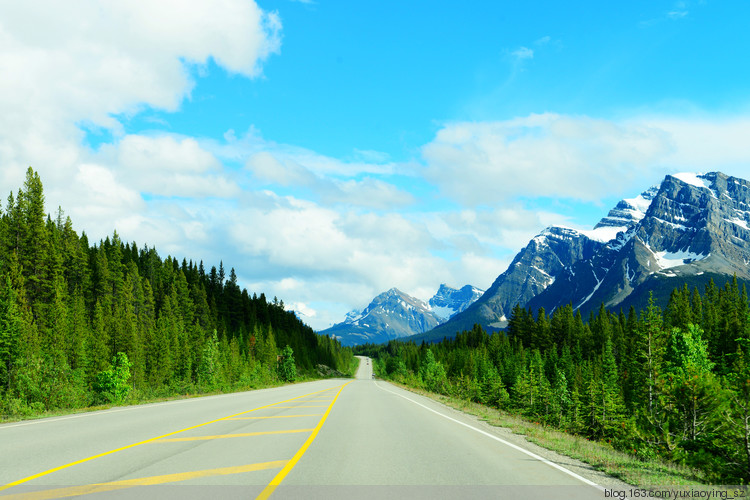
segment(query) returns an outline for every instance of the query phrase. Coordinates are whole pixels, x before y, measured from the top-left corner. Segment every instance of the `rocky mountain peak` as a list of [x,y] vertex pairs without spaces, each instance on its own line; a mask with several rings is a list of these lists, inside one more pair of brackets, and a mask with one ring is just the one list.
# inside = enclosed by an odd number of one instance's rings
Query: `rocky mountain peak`
[[444,320],[446,320],[469,307],[475,301],[480,298],[484,291],[470,285],[466,285],[460,289],[455,289],[445,284],[441,284],[436,294],[429,300],[428,304],[436,314]]
[[652,201],[659,191],[659,186],[653,186],[634,198],[621,200],[609,213],[594,226],[594,230],[605,227],[612,227],[626,229],[634,225],[645,217],[647,211],[650,206]]
[[720,275],[750,278],[750,182],[717,172],[702,174],[683,173],[666,176],[659,186],[651,187],[634,198],[621,200],[592,230],[578,230],[556,226],[549,227],[533,238],[515,257],[506,271],[500,274],[488,291],[470,307],[421,338],[438,339],[472,327],[475,322],[489,328],[502,328],[513,307],[517,304],[535,310],[543,306],[548,313],[569,303],[579,309],[595,308],[602,304],[613,308],[638,297],[648,296],[649,287],[669,288],[656,282],[663,279],[690,280],[694,282]]
[[341,340],[343,345],[356,345],[368,342],[375,343],[386,342],[391,339],[409,336],[431,330],[452,314],[464,309],[483,292],[469,285],[457,290],[442,284],[440,291],[429,301],[444,305],[434,306],[394,288],[377,295],[364,310],[349,312],[344,321],[318,333],[325,335],[333,335]]

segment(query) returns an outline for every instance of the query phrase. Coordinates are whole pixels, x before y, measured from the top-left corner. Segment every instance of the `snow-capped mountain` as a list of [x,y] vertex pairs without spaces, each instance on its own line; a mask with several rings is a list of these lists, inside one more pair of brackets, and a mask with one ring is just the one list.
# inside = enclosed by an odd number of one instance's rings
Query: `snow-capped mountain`
[[491,329],[503,328],[512,309],[517,304],[525,304],[555,282],[558,275],[579,261],[591,258],[610,240],[639,222],[644,216],[658,189],[652,187],[635,198],[622,200],[592,230],[583,231],[561,226],[551,226],[535,237],[515,257],[506,271],[497,277],[489,289],[463,313],[456,315],[429,334],[430,339],[440,339],[444,336],[453,336],[457,331],[470,330],[475,323]]
[[658,288],[669,291],[685,282],[698,285],[713,279],[721,279],[735,275],[742,279],[750,278],[748,266],[750,259],[750,182],[715,172],[706,174],[684,174],[668,175],[659,187],[643,218],[636,224],[607,243],[592,260],[579,262],[564,271],[555,284],[526,304],[531,308],[544,307],[547,311],[572,302],[574,308],[586,311],[603,304],[611,308],[634,302],[641,304],[648,291]]
[[436,295],[427,303],[406,294],[395,287],[379,295],[363,310],[349,312],[344,321],[318,333],[322,335],[333,335],[341,341],[343,345],[357,345],[365,343],[382,343],[395,338],[399,338],[429,331],[452,315],[464,310],[481,295],[482,291],[469,285],[457,290],[442,284]]
[[731,277],[734,273],[740,278],[750,278],[750,182],[715,172],[706,174],[669,174],[659,186],[650,188],[635,198],[620,201],[592,230],[582,231],[558,226],[548,228],[534,238],[516,256],[506,271],[499,276],[483,296],[468,308],[434,330],[413,339],[437,340],[471,328],[476,322],[488,328],[503,328],[515,304],[530,308],[535,312],[541,306],[548,312],[570,303],[583,313],[603,305],[615,309],[632,304],[642,305],[650,290],[658,289],[663,294],[686,282],[698,287],[712,278]]
[[484,291],[470,285],[466,285],[460,289],[455,289],[445,284],[441,284],[436,294],[430,299],[428,303],[437,316],[441,318],[441,323],[452,317],[456,314],[465,310],[482,295]]

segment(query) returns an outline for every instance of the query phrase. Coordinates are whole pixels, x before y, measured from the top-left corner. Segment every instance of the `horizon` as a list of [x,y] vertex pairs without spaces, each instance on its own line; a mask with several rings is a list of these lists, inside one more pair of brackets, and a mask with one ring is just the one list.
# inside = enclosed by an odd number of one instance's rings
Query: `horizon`
[[375,296],[393,287],[427,302],[443,283],[458,289],[467,284],[486,290],[534,235],[555,224],[589,231],[619,200],[633,198],[671,173],[720,171],[731,176],[750,179],[750,111],[749,66],[742,61],[750,46],[748,2],[661,1],[612,6],[592,2],[503,5],[490,2],[382,2],[375,4],[302,0],[226,0],[152,4],[82,2],[64,6],[35,1],[0,6],[0,186],[7,192],[19,189],[29,165],[41,175],[50,214],[59,206],[94,243],[117,232],[123,241],[156,248],[160,254],[235,269],[242,288],[280,299],[317,331],[341,322],[349,311],[363,309]]

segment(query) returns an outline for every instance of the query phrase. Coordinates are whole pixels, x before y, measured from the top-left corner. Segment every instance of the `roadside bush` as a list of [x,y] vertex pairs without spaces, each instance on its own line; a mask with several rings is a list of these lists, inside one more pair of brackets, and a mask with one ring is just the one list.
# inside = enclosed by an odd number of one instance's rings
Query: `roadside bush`
[[296,367],[292,349],[288,344],[282,351],[281,358],[277,364],[277,373],[281,381],[292,382],[296,379]]
[[127,355],[119,351],[112,361],[112,368],[98,373],[94,385],[94,389],[101,401],[116,404],[122,403],[127,396],[130,388],[128,381],[130,377],[130,368],[132,365],[129,361]]

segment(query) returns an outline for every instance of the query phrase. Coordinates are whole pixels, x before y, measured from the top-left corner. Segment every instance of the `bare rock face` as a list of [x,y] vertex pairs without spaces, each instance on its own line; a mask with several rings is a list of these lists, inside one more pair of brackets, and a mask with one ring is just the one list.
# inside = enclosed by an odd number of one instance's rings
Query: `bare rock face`
[[[515,257],[506,271],[498,276],[490,288],[464,312],[455,316],[432,331],[415,339],[439,340],[445,336],[453,336],[457,331],[470,330],[475,323],[489,329],[503,328],[512,309],[519,303],[522,307],[549,288],[553,288],[555,294],[560,294],[560,301],[573,288],[579,290],[579,295],[595,286],[599,279],[596,274],[586,270],[577,276],[574,270],[580,262],[594,263],[598,266],[608,267],[606,247],[641,221],[658,191],[657,187],[652,187],[635,198],[620,201],[591,231],[582,231],[560,226],[551,226],[535,237]],[[565,286],[553,285],[560,279],[569,281]]]

